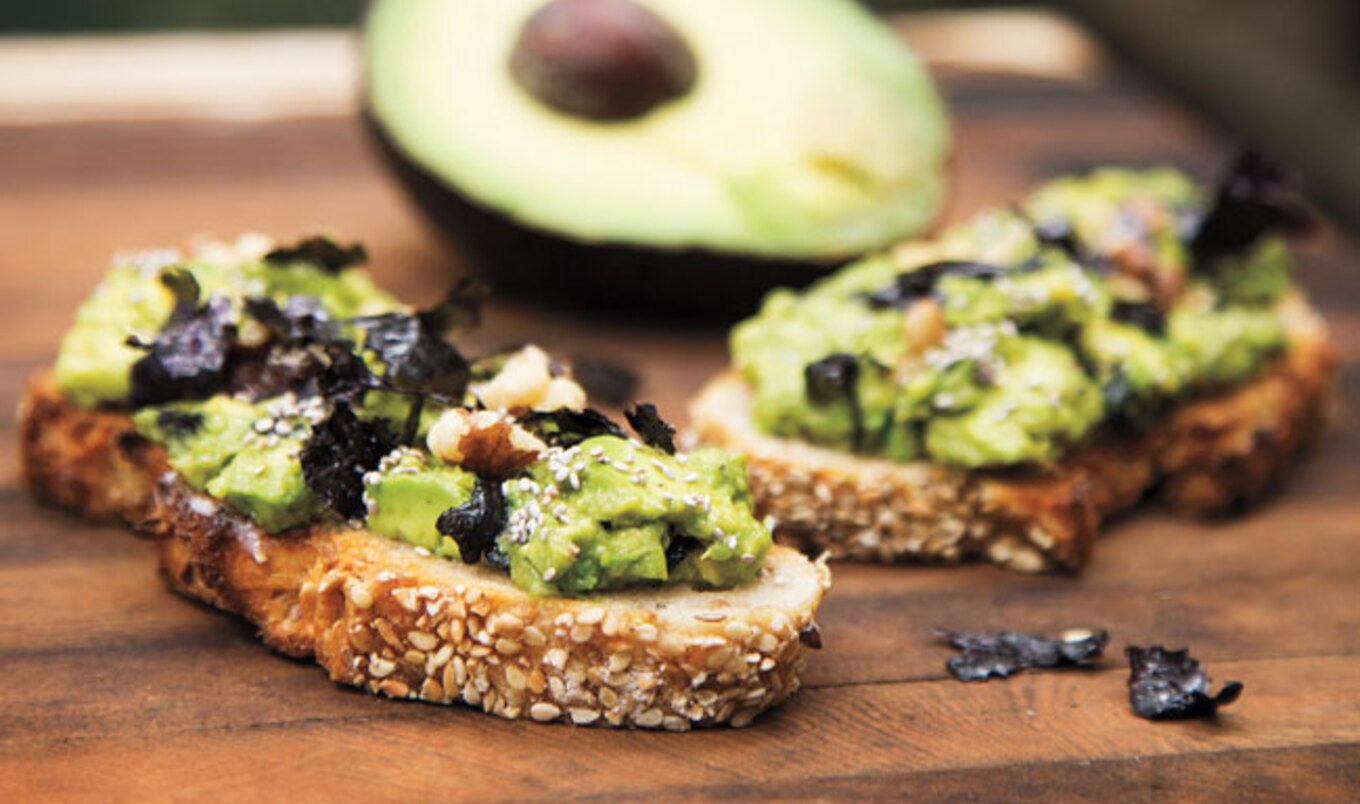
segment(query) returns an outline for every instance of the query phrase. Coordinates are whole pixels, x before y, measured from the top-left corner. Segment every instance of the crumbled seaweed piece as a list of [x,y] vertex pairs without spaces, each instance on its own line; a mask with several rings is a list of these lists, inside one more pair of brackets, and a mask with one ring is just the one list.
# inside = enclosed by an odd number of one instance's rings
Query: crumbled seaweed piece
[[1263,234],[1271,230],[1298,231],[1307,227],[1309,220],[1307,211],[1288,189],[1281,167],[1257,151],[1249,150],[1240,154],[1219,186],[1214,202],[1200,223],[1190,243],[1193,256],[1198,266],[1204,266],[1214,259],[1239,253],[1249,247]]
[[819,650],[823,648],[823,643],[820,628],[816,622],[811,622],[799,631],[799,641],[807,647],[813,650]]
[[292,296],[287,299],[282,307],[268,297],[249,297],[244,300],[244,309],[247,314],[263,325],[278,339],[293,343],[342,343],[350,345],[342,336],[338,327],[318,299],[305,296]]
[[165,326],[150,345],[131,339],[128,344],[148,349],[148,353],[132,366],[130,403],[134,408],[180,400],[208,397],[221,388],[228,356],[237,329],[231,320],[231,302],[225,297],[215,296],[199,307],[199,286],[191,273],[181,269],[171,269],[162,273],[161,280],[175,295],[174,308]]
[[503,571],[509,572],[510,566],[509,558],[497,541],[492,544],[491,548],[487,550],[483,558],[487,564]]
[[506,507],[500,481],[478,478],[471,499],[465,504],[445,510],[437,519],[436,528],[440,533],[450,537],[457,543],[462,561],[469,564],[476,564],[486,554],[490,560],[492,553],[497,552],[495,543],[497,535],[504,529],[506,518]]
[[1162,646],[1141,647],[1130,645],[1125,648],[1130,663],[1129,698],[1134,715],[1148,719],[1187,719],[1213,716],[1219,707],[1235,702],[1243,690],[1243,683],[1236,681],[1226,682],[1216,695],[1209,695],[1210,680],[1207,673],[1197,661],[1189,656],[1188,649],[1166,651]]
[[[1058,218],[1036,222],[1021,213],[1029,222],[1036,242],[1042,247],[1050,247],[1059,249],[1071,260],[1086,270],[1101,274],[1108,273],[1112,267],[1107,256],[1088,248],[1080,239],[1068,219]],[[1042,267],[1044,263],[1041,255],[1037,254],[1016,270],[1022,272]]]
[[1071,629],[1053,640],[1039,636],[1008,631],[964,632],[936,629],[936,635],[963,651],[947,661],[947,668],[957,679],[965,681],[982,681],[994,676],[1004,678],[1027,668],[1067,665],[1086,666],[1099,657],[1108,641],[1108,634],[1105,630]]
[[347,267],[367,263],[367,253],[363,246],[357,243],[347,246],[342,246],[326,236],[313,236],[304,239],[292,246],[276,248],[265,255],[265,262],[277,264],[300,262],[310,263],[333,273],[338,273]]
[[675,428],[661,418],[655,406],[650,403],[638,403],[632,409],[625,411],[625,416],[629,424],[638,434],[647,445],[672,455],[676,452],[674,441]]
[[843,353],[834,353],[807,365],[804,372],[805,390],[808,400],[816,405],[826,405],[843,399],[851,406],[853,449],[860,449],[864,436],[863,416],[858,393],[859,363],[855,356]]
[[666,564],[668,573],[673,572],[678,565],[693,552],[702,549],[702,543],[695,538],[676,532],[672,532],[665,553]]
[[1111,316],[1113,320],[1133,325],[1154,336],[1161,337],[1165,335],[1166,329],[1166,321],[1165,314],[1156,306],[1145,302],[1115,301],[1111,311]]
[[348,349],[332,346],[321,350],[325,357],[325,364],[317,379],[318,394],[324,398],[350,402],[357,400],[365,391],[377,388],[379,384],[366,363],[357,355]]
[[204,425],[205,417],[201,412],[179,410],[167,407],[156,414],[156,428],[168,439],[191,437]]
[[589,398],[599,403],[616,407],[622,407],[632,398],[639,384],[639,376],[629,368],[601,359],[578,356],[571,361],[572,377],[586,392]]
[[450,289],[443,300],[432,308],[419,312],[417,316],[428,331],[438,337],[447,337],[474,329],[481,324],[482,308],[490,294],[489,286],[469,278],[463,278]]
[[1129,405],[1136,396],[1133,387],[1122,368],[1117,366],[1112,372],[1110,376],[1102,385],[1102,394],[1106,410],[1112,412],[1122,410]]
[[938,281],[948,275],[955,275],[990,280],[1011,273],[1007,269],[989,264],[970,261],[943,261],[922,266],[912,271],[900,273],[891,285],[864,296],[869,306],[877,309],[890,308],[904,309],[916,301],[932,294]]
[[428,323],[422,314],[412,315],[391,313],[355,320],[356,324],[365,331],[364,348],[377,354],[385,366],[383,379],[393,390],[437,394],[452,400],[460,400],[470,379],[470,365],[454,346],[442,338]]
[[519,419],[518,423],[552,446],[568,447],[595,436],[605,435],[626,438],[626,434],[621,427],[599,411],[591,408],[580,411],[562,409],[532,413]]
[[1060,218],[1039,222],[1031,222],[1032,232],[1037,242],[1042,245],[1059,248],[1075,261],[1082,262],[1086,255],[1069,220]]
[[332,412],[324,421],[315,426],[299,457],[305,481],[308,487],[325,501],[330,509],[345,519],[358,519],[365,515],[363,475],[378,468],[381,461],[396,445],[396,441],[379,422],[360,421],[348,404],[338,401],[333,403]]
[[1168,403],[1168,398],[1155,395],[1137,394],[1122,366],[1117,365],[1100,385],[1105,412],[1105,425],[1114,433],[1141,434],[1160,421]]

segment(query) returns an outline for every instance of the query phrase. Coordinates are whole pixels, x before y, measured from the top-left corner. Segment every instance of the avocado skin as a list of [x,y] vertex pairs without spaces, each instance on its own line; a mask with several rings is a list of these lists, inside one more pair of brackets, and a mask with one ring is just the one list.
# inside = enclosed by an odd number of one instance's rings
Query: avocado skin
[[621,318],[649,315],[731,321],[750,314],[767,291],[778,286],[802,287],[836,269],[844,260],[772,259],[721,253],[703,249],[674,250],[607,242],[586,242],[528,227],[469,198],[408,159],[367,109],[361,117],[384,162],[424,213],[446,235],[468,263],[467,268],[492,285],[497,296],[521,298],[556,306],[564,304]]

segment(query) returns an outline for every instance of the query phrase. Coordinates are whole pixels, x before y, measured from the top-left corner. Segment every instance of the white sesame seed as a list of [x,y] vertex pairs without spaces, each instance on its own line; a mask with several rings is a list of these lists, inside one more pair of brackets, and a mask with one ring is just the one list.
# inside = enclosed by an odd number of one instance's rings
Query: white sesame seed
[[594,625],[599,623],[603,620],[605,613],[602,608],[589,608],[578,614],[576,618],[577,623],[588,625]]
[[572,722],[577,725],[588,725],[597,721],[600,717],[600,712],[593,710],[579,707],[570,709],[569,712]]

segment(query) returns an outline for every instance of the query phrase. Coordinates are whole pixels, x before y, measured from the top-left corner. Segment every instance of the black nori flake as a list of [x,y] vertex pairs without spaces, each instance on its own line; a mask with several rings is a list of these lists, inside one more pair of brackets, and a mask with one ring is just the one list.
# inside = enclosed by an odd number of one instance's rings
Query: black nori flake
[[272,337],[264,347],[252,349],[234,348],[228,368],[227,390],[260,399],[291,391],[300,396],[322,395],[352,402],[359,392],[377,385],[366,366],[353,354],[354,344],[342,335],[340,329],[316,299],[300,296],[289,297],[282,307],[269,298],[259,297],[247,298],[244,303],[245,313],[268,329]]
[[483,283],[465,277],[453,286],[440,303],[416,314],[428,331],[439,337],[446,337],[474,329],[481,324],[482,308],[490,294],[490,288]]
[[1066,665],[1086,666],[1099,657],[1108,641],[1106,630],[1072,630],[1053,640],[1039,636],[1008,631],[960,632],[936,628],[935,635],[963,651],[947,661],[947,668],[957,679],[965,681],[984,681],[993,676],[1003,678],[1028,668]]
[[1036,241],[1042,245],[1059,248],[1075,261],[1082,262],[1086,255],[1069,220],[1058,218],[1041,222],[1031,222],[1032,231]]
[[1214,259],[1239,253],[1249,247],[1263,234],[1271,230],[1298,231],[1308,227],[1309,217],[1306,208],[1295,198],[1286,185],[1282,168],[1259,152],[1248,150],[1239,155],[1220,184],[1213,204],[1200,223],[1189,244],[1197,265],[1203,267]]
[[1116,366],[1100,386],[1106,414],[1104,426],[1114,433],[1141,434],[1160,420],[1168,402],[1167,398],[1154,395],[1138,395],[1121,366]]
[[326,236],[313,236],[302,240],[293,246],[276,248],[265,255],[265,262],[277,264],[300,262],[310,263],[333,273],[337,273],[350,266],[367,263],[367,253],[363,246],[357,243],[347,246],[341,246]]
[[237,328],[231,323],[231,302],[226,297],[211,297],[204,306],[198,307],[199,287],[192,274],[181,269],[170,269],[161,274],[161,281],[175,295],[175,307],[166,325],[150,345],[130,339],[129,344],[149,349],[148,353],[132,366],[130,403],[135,408],[183,399],[205,398],[221,388],[228,356]]
[[632,409],[625,411],[625,416],[629,424],[638,434],[647,445],[672,455],[676,452],[674,441],[675,428],[661,418],[655,406],[650,403],[638,403]]
[[383,380],[394,390],[438,395],[451,400],[461,400],[471,377],[471,366],[453,345],[444,339],[445,334],[476,322],[483,291],[474,291],[466,281],[453,288],[443,302],[428,310],[412,315],[392,313],[356,319],[352,322],[365,331],[364,348],[376,353],[385,365]]
[[938,281],[948,275],[955,275],[990,280],[1012,273],[1004,268],[989,264],[970,261],[943,261],[919,267],[915,270],[899,274],[890,286],[864,296],[869,306],[877,309],[890,308],[904,309],[916,301],[932,294]]
[[621,427],[596,409],[588,408],[582,411],[563,409],[532,413],[519,419],[518,423],[552,446],[568,447],[595,436],[605,435],[626,438],[626,434]]
[[852,354],[835,353],[807,365],[804,372],[806,396],[814,405],[826,405],[843,399],[851,406],[853,449],[860,450],[864,437],[864,421],[858,393],[859,362]]
[[1213,716],[1219,707],[1232,703],[1239,697],[1244,687],[1240,681],[1226,682],[1216,695],[1209,695],[1209,677],[1200,664],[1188,655],[1188,649],[1166,651],[1162,646],[1141,647],[1130,645],[1125,648],[1130,663],[1129,698],[1134,715],[1148,719],[1187,719]]
[[418,317],[399,314],[389,314],[364,320],[362,325],[367,333],[364,348],[377,353],[385,366],[383,379],[395,389],[440,394],[453,399],[462,397],[470,377],[470,366],[453,346],[430,331]]
[[589,398],[596,402],[616,407],[621,407],[631,400],[639,384],[639,377],[635,372],[624,366],[601,359],[578,356],[571,361],[571,376],[586,391]]
[[342,337],[339,329],[318,299],[304,296],[291,296],[282,307],[268,297],[247,297],[244,302],[245,313],[272,331],[276,338],[292,343],[338,343],[352,348],[352,344]]
[[366,363],[349,349],[333,346],[322,350],[327,362],[317,378],[318,395],[324,398],[351,402],[359,398],[365,391],[378,388],[379,384]]
[[498,552],[495,542],[498,534],[503,530],[506,520],[506,507],[500,480],[483,479],[479,477],[470,500],[463,505],[450,508],[441,513],[436,522],[436,528],[440,533],[450,537],[457,543],[462,561],[469,564],[476,564],[485,554],[493,564],[493,554]]
[[363,498],[365,473],[376,469],[382,460],[396,445],[396,439],[379,423],[359,420],[347,403],[336,401],[329,416],[315,428],[299,456],[306,485],[322,498],[331,510],[345,519],[358,519],[365,516],[366,510]]
[[799,631],[799,639],[802,644],[813,650],[820,650],[823,646],[822,638],[819,626],[814,621]]
[[1111,318],[1116,321],[1133,325],[1154,336],[1161,337],[1165,335],[1166,329],[1166,321],[1165,314],[1157,307],[1147,302],[1115,301],[1111,311]]
[[678,565],[694,552],[702,549],[703,543],[692,537],[672,531],[665,553],[667,572],[673,572]]
[[168,408],[157,413],[156,420],[156,428],[167,437],[171,439],[189,437],[195,434],[203,425],[205,418],[202,413],[191,411],[185,411]]

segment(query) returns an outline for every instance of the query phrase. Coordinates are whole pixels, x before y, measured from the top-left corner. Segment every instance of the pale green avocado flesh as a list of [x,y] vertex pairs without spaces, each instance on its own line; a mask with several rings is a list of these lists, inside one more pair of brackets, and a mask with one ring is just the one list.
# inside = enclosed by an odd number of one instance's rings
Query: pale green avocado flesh
[[322,514],[324,507],[319,498],[307,487],[297,458],[311,432],[311,420],[291,396],[255,403],[221,395],[206,400],[144,408],[132,416],[141,434],[164,447],[170,464],[191,487],[225,500],[269,532],[278,532],[304,525]]
[[[575,593],[670,581],[683,581],[706,587],[724,588],[750,581],[760,570],[771,543],[769,528],[752,516],[744,459],[710,448],[675,457],[635,442],[612,436],[595,436],[534,465],[521,477],[506,482],[506,495],[511,507],[510,525],[497,541],[508,559],[513,582],[535,593]],[[678,560],[668,560],[668,549],[682,546]]]
[[[668,582],[727,589],[757,576],[770,546],[770,530],[753,516],[743,460],[709,449],[676,457],[619,437],[601,436],[567,450],[553,448],[538,462],[503,481],[508,526],[497,542],[513,582],[534,594],[576,594]],[[315,396],[299,398],[291,392],[255,401],[221,393],[202,399],[145,407],[131,412],[139,433],[164,448],[170,465],[188,485],[227,503],[267,531],[276,533],[336,518],[306,482],[299,457],[317,425],[328,415],[330,403]],[[57,381],[65,397],[83,407],[128,407],[131,367],[146,351],[122,346],[130,334],[149,344],[165,325],[174,302],[160,278],[165,265],[150,266],[116,263],[96,293],[82,306],[57,358]],[[436,527],[441,513],[470,503],[480,478],[458,466],[445,465],[423,448],[399,447],[364,477],[365,527],[373,533],[408,542],[436,556],[459,561],[458,541]],[[242,311],[244,298],[268,297],[280,304],[297,294],[313,298],[339,324],[352,317],[405,310],[357,268],[329,273],[309,264],[269,265],[254,256],[179,263],[198,279],[201,299],[222,295],[231,298],[234,322],[243,329],[254,324]],[[382,422],[391,433],[399,432],[410,411],[409,398],[386,391],[371,391],[354,407],[360,419]],[[427,400],[415,438],[419,444],[443,406]],[[560,484],[554,479],[564,461],[575,467]]]
[[376,0],[369,8],[364,34],[368,110],[403,157],[476,203],[528,227],[586,242],[707,251],[745,256],[820,259],[847,257],[919,233],[934,220],[944,202],[949,133],[943,106],[927,72],[889,27],[851,0],[636,0],[676,32],[694,54],[698,80],[689,92],[633,120],[598,122],[563,113],[541,102],[517,83],[508,67],[520,30],[546,0]]
[[[802,293],[782,289],[769,295],[758,314],[736,326],[730,339],[734,362],[754,390],[753,421],[766,433],[898,460],[924,460],[971,469],[1054,462],[1108,424],[1143,424],[1175,401],[1245,380],[1287,347],[1276,303],[1292,289],[1288,257],[1278,237],[1262,237],[1246,254],[1195,268],[1182,231],[1185,218],[1202,212],[1206,201],[1185,177],[1171,169],[1143,171],[1105,170],[1050,182],[1016,210],[989,211],[946,231],[933,241],[908,244],[860,260]],[[942,335],[924,347],[911,339],[913,305],[885,306],[869,298],[925,266],[953,260],[1002,267],[1000,277],[944,273],[927,296],[940,312]],[[1094,269],[1055,243],[1039,241],[1035,227],[1070,231],[1084,247],[1111,266],[1133,254],[1156,270],[1165,299],[1112,268]],[[807,367],[831,355],[851,355],[859,369],[852,394],[814,400],[808,393]],[[1139,325],[1122,311],[1161,305],[1159,325]]]

